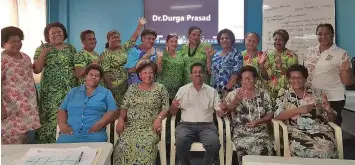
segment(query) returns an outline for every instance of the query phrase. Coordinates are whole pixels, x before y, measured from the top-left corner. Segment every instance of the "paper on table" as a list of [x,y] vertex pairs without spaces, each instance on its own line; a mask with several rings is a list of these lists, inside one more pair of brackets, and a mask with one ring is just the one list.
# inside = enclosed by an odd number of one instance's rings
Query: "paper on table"
[[31,157],[35,157],[33,158],[40,157],[49,157],[57,159],[59,157],[63,155],[75,155],[81,152],[83,152],[82,158],[78,164],[79,165],[91,165],[97,153],[97,150],[86,146],[85,147],[58,149],[60,148],[32,148],[22,157],[21,161],[18,161],[17,165],[21,165],[25,164],[26,160]]

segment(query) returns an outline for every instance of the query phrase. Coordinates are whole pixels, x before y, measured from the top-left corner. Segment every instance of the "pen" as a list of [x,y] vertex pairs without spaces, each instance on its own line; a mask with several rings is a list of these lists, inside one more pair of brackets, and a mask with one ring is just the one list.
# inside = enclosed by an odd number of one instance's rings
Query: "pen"
[[80,154],[78,162],[80,162],[83,154],[83,152],[80,153],[82,154]]

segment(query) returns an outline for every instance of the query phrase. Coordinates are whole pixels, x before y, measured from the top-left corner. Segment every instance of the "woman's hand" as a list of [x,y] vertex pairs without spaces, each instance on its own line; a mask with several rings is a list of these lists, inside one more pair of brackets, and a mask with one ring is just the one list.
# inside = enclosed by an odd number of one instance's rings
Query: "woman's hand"
[[144,26],[147,22],[145,18],[143,17],[139,18],[139,22],[138,20],[140,26]]
[[256,120],[255,120],[248,122],[246,125],[246,127],[253,128],[255,127],[260,123]]
[[52,49],[51,45],[50,47],[45,47],[44,43],[41,41],[41,54],[42,56],[46,56]]
[[162,51],[158,51],[157,54],[157,61],[158,63],[162,63],[163,57],[163,52]]
[[72,135],[73,135],[73,132],[71,127],[67,124],[59,124],[60,132],[61,133]]
[[264,66],[265,63],[267,58],[267,51],[264,51],[262,55],[261,56],[260,55],[258,59],[258,63],[260,66]]
[[97,132],[105,126],[104,123],[103,123],[99,121],[97,122],[90,128],[88,132],[90,133]]
[[158,117],[157,117],[154,122],[153,125],[153,132],[157,134],[158,136],[160,134],[161,130],[161,124],[162,120]]
[[344,54],[342,58],[342,62],[340,68],[340,70],[345,70],[346,71],[350,69],[350,59],[349,61],[350,57],[346,54],[348,53]]
[[119,119],[117,124],[116,127],[116,133],[118,134],[122,134],[125,128],[125,124],[124,120],[120,119]]
[[205,50],[204,48],[207,58],[211,58],[216,52],[212,47],[208,46],[206,48],[205,46]]

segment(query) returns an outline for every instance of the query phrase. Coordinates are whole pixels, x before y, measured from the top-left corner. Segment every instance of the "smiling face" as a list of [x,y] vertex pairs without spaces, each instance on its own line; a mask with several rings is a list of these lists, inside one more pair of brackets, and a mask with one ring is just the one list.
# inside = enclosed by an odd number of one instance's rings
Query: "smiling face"
[[220,44],[223,49],[228,49],[232,46],[232,42],[230,37],[229,37],[228,33],[223,33],[220,38]]
[[49,29],[49,39],[50,43],[55,44],[53,45],[58,45],[63,43],[64,39],[64,34],[63,30],[59,27],[53,27]]
[[197,29],[194,30],[193,29],[189,35],[189,42],[195,45],[198,45],[196,44],[200,43],[201,33],[201,31]]
[[110,47],[119,47],[121,43],[121,39],[119,34],[117,33],[114,34],[109,37],[109,42],[108,40],[109,46]]
[[294,90],[296,90],[304,88],[306,82],[306,78],[304,77],[300,71],[293,71],[291,72],[290,73],[289,82],[291,86]]
[[22,45],[22,42],[20,36],[10,36],[7,42],[3,43],[4,47],[5,50],[13,54],[19,53],[21,49]]
[[199,85],[203,84],[204,76],[204,72],[202,67],[200,66],[194,66],[192,69],[190,77],[193,83],[193,84],[198,85]]
[[246,89],[251,90],[255,88],[256,80],[256,78],[254,78],[252,72],[248,71],[246,71],[242,73],[241,76],[241,81],[242,87]]
[[155,42],[156,37],[155,36],[151,34],[147,34],[147,35],[142,36],[142,44],[143,44],[145,48],[149,49],[153,47]]
[[153,83],[155,74],[154,75],[154,71],[152,67],[150,66],[148,66],[146,67],[139,72],[139,75],[142,82],[146,84],[150,84]]
[[273,37],[274,41],[274,46],[276,50],[281,50],[285,49],[286,42],[282,37],[281,35],[277,34]]
[[172,37],[167,41],[166,45],[169,51],[170,50],[175,51],[177,47],[178,43],[178,38],[176,37]]
[[258,38],[255,34],[251,33],[250,34],[246,36],[245,41],[245,46],[247,50],[256,50],[259,43],[259,39]]
[[93,50],[96,46],[97,42],[96,39],[95,34],[91,33],[86,33],[88,34],[85,34],[84,40],[82,42],[84,46],[85,49],[89,50]]

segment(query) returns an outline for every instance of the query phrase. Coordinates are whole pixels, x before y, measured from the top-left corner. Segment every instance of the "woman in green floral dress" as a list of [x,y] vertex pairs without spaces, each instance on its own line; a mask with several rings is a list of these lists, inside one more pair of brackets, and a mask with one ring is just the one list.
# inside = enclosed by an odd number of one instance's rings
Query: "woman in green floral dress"
[[286,71],[291,65],[299,63],[298,62],[297,55],[293,52],[285,47],[287,42],[289,39],[289,35],[287,31],[282,29],[278,29],[280,30],[277,30],[273,33],[274,43],[275,50],[271,50],[266,52],[267,54],[266,66],[269,79],[269,81],[268,86],[273,104],[274,105],[275,104],[275,100],[277,96],[279,90],[287,88],[288,84],[286,77]]
[[178,39],[178,36],[174,34],[170,34],[167,36],[166,43],[166,47],[168,49],[164,51],[162,55],[158,55],[157,59],[155,60],[158,66],[158,77],[157,82],[161,83],[162,84],[167,88],[169,95],[169,102],[171,102],[174,98],[178,90],[181,86],[183,86],[184,81],[183,77],[184,73],[184,63],[183,59],[180,54],[176,51]]
[[259,43],[260,39],[259,35],[254,32],[250,32],[245,35],[245,44],[246,50],[242,51],[243,61],[243,66],[250,65],[257,69],[259,78],[257,80],[256,87],[259,88],[266,89],[267,85],[268,76],[267,74],[267,70],[265,66],[266,58],[266,53],[261,52],[263,51],[258,51],[257,47]]
[[287,72],[287,77],[291,86],[285,90],[281,90],[276,100],[276,106],[275,119],[285,121],[288,131],[290,152],[293,157],[313,158],[334,159],[338,158],[338,154],[334,132],[332,128],[328,124],[328,122],[334,122],[336,118],[336,111],[331,108],[325,94],[320,91],[306,87],[306,82],[308,75],[307,69],[301,65],[297,64],[290,67]]
[[58,22],[54,23],[48,24],[44,30],[45,40],[48,43],[42,45],[36,49],[34,57],[34,73],[38,74],[42,72],[40,91],[39,112],[41,127],[37,133],[37,138],[40,143],[55,143],[57,120],[57,111],[60,104],[63,100],[66,94],[77,84],[74,72],[74,56],[76,53],[75,47],[63,42],[68,36],[65,27]]
[[81,33],[80,38],[82,42],[83,46],[83,49],[77,53],[74,57],[75,71],[75,75],[79,80],[78,84],[81,85],[85,83],[85,69],[89,64],[94,63],[98,63],[99,56],[97,52],[94,50],[96,46],[96,42],[97,43],[94,31],[90,30],[86,30],[82,32]]
[[121,107],[118,122],[116,126],[116,132],[120,135],[118,141],[114,147],[114,151],[113,155],[114,161],[114,165],[154,165],[157,157],[158,150],[157,145],[159,141],[159,136],[161,128],[161,121],[168,115],[169,109],[169,97],[166,88],[161,84],[153,82],[157,71],[157,67],[155,63],[147,59],[143,59],[138,64],[136,71],[141,81],[141,82],[130,85],[124,97],[122,106]]
[[120,33],[114,30],[107,33],[107,39],[106,48],[101,55],[101,65],[104,71],[104,82],[107,88],[110,89],[115,99],[118,106],[121,104],[124,95],[128,87],[127,79],[128,79],[127,71],[123,68],[127,61],[127,53],[129,50],[135,43],[146,21],[144,18],[139,18],[138,25],[135,31],[132,35],[130,39],[121,46],[121,42]]
[[[204,70],[208,71],[212,67],[210,66],[211,62],[211,58],[207,58],[206,51],[212,47],[210,44],[205,43],[201,43],[200,37],[202,32],[200,28],[195,26],[193,26],[189,28],[188,36],[189,34],[189,43],[182,46],[180,51],[184,60],[184,84],[190,83],[191,82],[190,75],[190,70],[191,72],[190,66],[195,63],[198,62],[202,63],[204,66]],[[205,79],[204,82],[209,85],[210,83],[210,74],[206,73]]]

